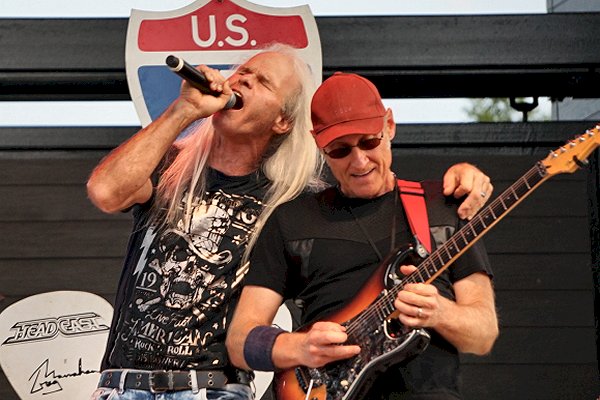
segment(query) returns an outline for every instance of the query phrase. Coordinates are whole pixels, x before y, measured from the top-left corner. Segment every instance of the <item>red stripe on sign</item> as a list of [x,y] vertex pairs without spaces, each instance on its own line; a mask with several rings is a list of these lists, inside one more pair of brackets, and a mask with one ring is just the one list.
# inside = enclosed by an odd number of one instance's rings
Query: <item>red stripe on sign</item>
[[308,44],[307,34],[301,16],[277,16],[258,13],[244,9],[230,2],[212,2],[204,7],[184,16],[161,20],[145,20],[141,22],[138,38],[139,49],[143,51],[185,51],[208,50],[248,50],[265,46],[275,41],[287,44],[297,48],[305,48]]

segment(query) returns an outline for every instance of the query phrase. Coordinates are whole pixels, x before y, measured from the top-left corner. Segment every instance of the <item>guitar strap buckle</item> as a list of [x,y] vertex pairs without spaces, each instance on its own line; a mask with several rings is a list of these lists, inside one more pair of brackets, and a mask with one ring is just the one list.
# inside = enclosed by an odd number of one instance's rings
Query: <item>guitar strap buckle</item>
[[397,182],[399,190],[399,194],[412,232],[415,238],[416,250],[418,255],[423,258],[428,255],[432,248],[427,209],[425,199],[425,192],[422,186],[419,182],[407,181],[398,179]]
[[420,241],[416,235],[414,236],[415,242],[415,250],[418,255],[422,258],[425,258],[430,254]]

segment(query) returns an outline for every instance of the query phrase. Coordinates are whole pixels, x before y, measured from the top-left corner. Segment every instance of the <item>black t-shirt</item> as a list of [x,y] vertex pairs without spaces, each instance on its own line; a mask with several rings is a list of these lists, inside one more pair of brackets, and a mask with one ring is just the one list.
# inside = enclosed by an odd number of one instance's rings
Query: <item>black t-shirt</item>
[[192,199],[192,216],[189,221],[180,220],[176,227],[157,229],[157,225],[148,223],[153,201],[133,207],[134,227],[128,246],[127,256],[120,282],[111,332],[102,368],[181,369],[221,368],[229,364],[224,343],[227,328],[239,296],[241,278],[240,261],[255,223],[262,209],[262,200],[268,184],[267,179],[260,172],[238,177],[227,176],[213,169],[208,169],[207,190],[203,199]]
[[[346,198],[334,187],[317,194],[306,194],[279,207],[268,220],[253,251],[250,271],[244,284],[267,287],[302,305],[302,325],[325,319],[340,310],[360,293],[363,286],[375,272],[392,247],[411,242],[412,235],[397,190],[371,200]],[[400,369],[402,382],[394,378],[392,390],[423,392],[441,390],[457,393],[458,356],[456,350],[440,336],[431,331],[432,342],[424,353]],[[433,282],[443,296],[454,300],[453,283],[475,272],[492,273],[483,244],[480,239]],[[431,228],[451,233],[459,229],[462,223],[456,215],[456,202],[443,196],[439,183],[427,183],[426,187],[429,219]],[[395,233],[394,241],[391,234],[393,228]]]

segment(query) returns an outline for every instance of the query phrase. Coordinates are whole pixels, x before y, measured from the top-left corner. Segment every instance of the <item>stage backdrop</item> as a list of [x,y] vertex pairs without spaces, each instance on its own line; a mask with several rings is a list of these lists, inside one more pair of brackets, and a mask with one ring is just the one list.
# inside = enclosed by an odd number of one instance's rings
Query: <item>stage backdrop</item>
[[[484,239],[493,263],[501,331],[499,340],[490,357],[464,357],[464,399],[594,399],[600,395],[594,305],[599,299],[598,161],[595,154],[588,168],[546,182]],[[600,13],[541,15],[423,16],[316,18],[323,48],[324,77],[336,70],[360,72],[372,78],[386,97],[500,97],[504,96],[599,97],[600,55],[596,48],[600,30]],[[130,214],[106,215],[96,210],[85,196],[85,183],[93,167],[108,152],[140,128],[127,127],[0,127],[0,277],[0,311],[31,295],[59,290],[78,290],[95,293],[112,303],[131,224]],[[0,20],[0,51],[11,56],[0,58],[2,85],[0,100],[46,100],[129,99],[124,60],[127,19]],[[394,144],[395,164],[399,176],[410,179],[439,177],[450,163],[464,160],[474,162],[492,177],[498,193],[550,151],[593,125],[595,121],[550,121],[537,123],[447,124],[399,125]],[[0,399],[19,400],[3,373],[0,377]]]

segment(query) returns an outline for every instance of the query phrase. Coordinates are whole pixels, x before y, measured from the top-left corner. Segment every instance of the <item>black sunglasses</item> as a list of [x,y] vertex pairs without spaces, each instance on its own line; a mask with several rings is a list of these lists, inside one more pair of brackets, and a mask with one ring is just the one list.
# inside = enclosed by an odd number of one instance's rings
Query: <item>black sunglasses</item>
[[359,141],[356,145],[349,145],[336,148],[329,151],[323,150],[326,155],[334,159],[338,159],[343,158],[347,156],[351,153],[353,147],[357,147],[362,150],[370,150],[375,148],[379,146],[383,138],[383,133],[382,131],[381,136],[373,138],[363,139]]

